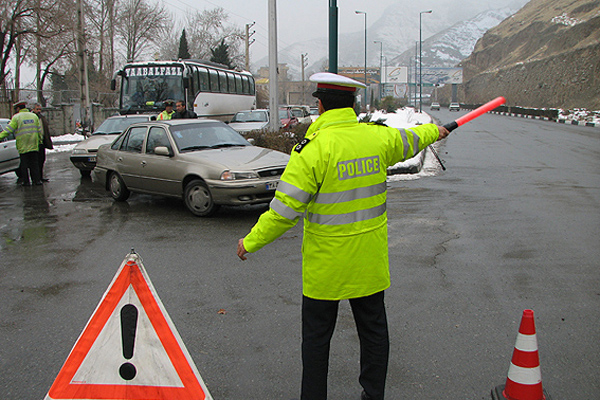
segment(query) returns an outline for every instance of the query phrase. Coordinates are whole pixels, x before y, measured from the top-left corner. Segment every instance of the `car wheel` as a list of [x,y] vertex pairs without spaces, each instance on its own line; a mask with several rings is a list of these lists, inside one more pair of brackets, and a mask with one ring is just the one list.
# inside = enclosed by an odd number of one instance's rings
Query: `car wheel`
[[110,174],[109,183],[109,187],[111,195],[115,201],[125,201],[129,198],[130,194],[129,190],[126,186],[124,182],[118,173],[114,172]]
[[194,215],[204,217],[211,216],[218,210],[219,206],[215,203],[208,187],[202,180],[194,180],[186,185],[184,193],[184,201],[186,206]]

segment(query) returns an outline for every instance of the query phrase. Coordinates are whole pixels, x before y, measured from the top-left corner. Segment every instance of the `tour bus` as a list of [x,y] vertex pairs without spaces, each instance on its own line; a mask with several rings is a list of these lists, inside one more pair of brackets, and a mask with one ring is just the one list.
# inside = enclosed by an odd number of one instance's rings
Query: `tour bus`
[[175,61],[154,61],[129,63],[116,73],[111,83],[112,90],[116,90],[116,81],[120,78],[121,83],[119,103],[121,114],[150,113],[159,113],[164,109],[164,100],[185,100],[187,108],[196,112],[199,117],[205,117],[227,121],[238,111],[256,108],[255,83],[251,73],[244,71],[240,72],[228,69],[223,65],[205,61],[191,60],[186,59]]

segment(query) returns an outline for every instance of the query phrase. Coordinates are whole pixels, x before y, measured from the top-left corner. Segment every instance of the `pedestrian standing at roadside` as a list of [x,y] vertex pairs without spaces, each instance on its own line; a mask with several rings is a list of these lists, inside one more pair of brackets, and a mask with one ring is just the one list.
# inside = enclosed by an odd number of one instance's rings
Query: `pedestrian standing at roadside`
[[360,340],[360,383],[363,389],[361,399],[384,399],[389,349],[388,329],[384,301],[384,290],[390,286],[386,204],[386,167],[414,156],[433,142],[445,138],[449,133],[444,127],[428,124],[409,129],[397,129],[372,123],[359,123],[353,108],[356,90],[366,86],[359,82],[333,73],[316,73],[309,79],[319,85],[313,94],[318,100],[320,116],[310,127],[303,141],[295,147],[268,211],[263,214],[247,236],[238,241],[237,254],[244,261],[247,253],[256,251],[279,237],[304,217],[302,276],[303,282],[302,321],[302,358],[303,366],[301,400],[323,400],[327,398],[327,381],[330,341],[334,331],[340,300],[349,300]]
[[36,103],[33,108],[32,112],[36,114],[39,118],[42,129],[42,142],[39,147],[39,156],[38,160],[41,180],[43,182],[48,182],[48,179],[44,177],[43,169],[46,158],[46,149],[53,149],[53,145],[50,133],[49,124],[48,120],[42,113],[42,108],[40,104]]
[[39,146],[42,141],[42,133],[39,118],[33,113],[26,108],[26,102],[22,101],[14,104],[15,113],[10,122],[0,134],[0,140],[12,133],[16,139],[16,146],[20,156],[20,184],[24,186],[31,186],[31,181],[36,185],[42,185],[38,161]]
[[160,113],[157,118],[157,120],[170,120],[175,112],[173,108],[174,103],[173,100],[166,100],[163,102],[165,106],[165,110]]
[[178,100],[175,105],[175,112],[172,117],[172,119],[192,119],[198,118],[196,113],[194,111],[188,110],[186,108],[185,102],[182,100]]

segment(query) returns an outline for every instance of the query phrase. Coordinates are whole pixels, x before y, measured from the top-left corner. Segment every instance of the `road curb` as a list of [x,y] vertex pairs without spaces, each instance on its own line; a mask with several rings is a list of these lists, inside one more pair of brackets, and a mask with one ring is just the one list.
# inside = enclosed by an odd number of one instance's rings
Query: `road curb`
[[503,112],[491,111],[488,113],[499,115],[524,118],[540,120],[551,121],[564,124],[571,125],[577,125],[591,127],[600,127],[600,123],[596,123],[579,121],[574,120],[570,121],[563,119],[554,120],[550,118],[546,117],[530,115],[513,113]]

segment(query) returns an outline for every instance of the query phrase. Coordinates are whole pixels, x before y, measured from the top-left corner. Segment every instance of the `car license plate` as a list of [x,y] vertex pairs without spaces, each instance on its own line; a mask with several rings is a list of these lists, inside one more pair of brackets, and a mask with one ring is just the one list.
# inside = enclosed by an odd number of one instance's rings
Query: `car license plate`
[[276,190],[277,187],[279,182],[278,181],[274,181],[272,182],[267,182],[266,185],[266,189],[269,190]]

